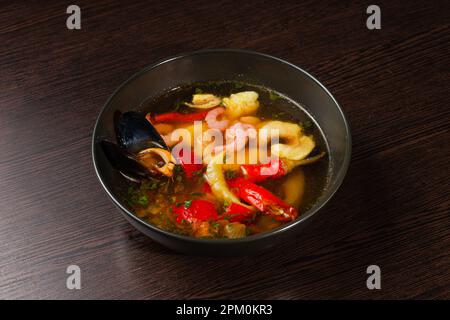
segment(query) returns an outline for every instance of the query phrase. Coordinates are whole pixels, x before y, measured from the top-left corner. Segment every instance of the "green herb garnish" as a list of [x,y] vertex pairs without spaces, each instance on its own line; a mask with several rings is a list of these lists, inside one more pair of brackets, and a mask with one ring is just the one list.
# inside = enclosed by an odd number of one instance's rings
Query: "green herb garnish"
[[228,171],[230,170],[226,171],[225,170],[224,176],[225,174],[226,179],[232,179],[236,177],[236,172],[232,171]]
[[210,225],[214,228],[217,228],[221,225],[217,222],[215,222]]
[[176,165],[174,168],[174,173],[177,174],[183,172],[183,170],[181,166],[182,165]]
[[202,192],[193,192],[192,191],[191,196],[203,196],[206,194]]
[[313,125],[312,121],[308,120],[307,120],[303,122],[302,121],[301,125],[303,128],[307,130],[312,128],[313,126]]
[[234,88],[236,89],[240,89],[244,87],[244,84],[239,82],[235,82],[234,84]]
[[203,92],[203,90],[199,88],[195,88],[195,94],[202,94]]
[[184,204],[185,208],[189,208],[191,206],[192,202],[192,200],[186,200]]
[[147,196],[143,195],[139,196],[136,202],[140,205],[143,206],[147,206],[148,204],[148,200]]
[[280,96],[274,92],[272,91],[270,91],[269,94],[269,99],[272,101],[274,101],[280,98]]
[[159,185],[157,182],[156,182],[152,183],[152,185],[150,186],[150,190],[154,190],[158,189]]
[[182,108],[184,107],[185,103],[184,101],[177,101],[175,104],[175,110],[173,111],[178,111]]

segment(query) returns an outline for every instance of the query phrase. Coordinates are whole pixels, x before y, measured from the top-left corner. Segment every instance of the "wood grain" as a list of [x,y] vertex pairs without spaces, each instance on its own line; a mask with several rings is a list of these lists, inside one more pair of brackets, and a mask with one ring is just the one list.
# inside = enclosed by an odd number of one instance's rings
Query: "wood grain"
[[[3,1],[0,8],[0,298],[76,299],[224,298],[318,299],[325,298],[450,298],[449,134],[450,102],[448,92],[450,27],[448,21],[449,1],[377,1],[382,11],[382,30],[370,31],[365,26],[367,2],[313,1],[175,1],[136,1],[131,4],[103,0],[93,1],[76,1],[82,10],[82,31],[68,31],[65,26],[67,1]],[[332,92],[343,107],[351,123],[353,139],[352,163],[345,182],[331,202],[303,234],[275,250],[255,256],[229,259],[201,258],[174,254],[137,232],[122,219],[97,182],[90,155],[90,139],[96,117],[102,105],[118,85],[136,71],[157,60],[180,52],[216,47],[250,49],[278,56],[304,68],[319,78]],[[71,291],[65,288],[65,268],[71,264],[80,265],[82,272],[82,289]],[[366,266],[378,264],[382,271],[382,291],[369,291],[366,287]]]

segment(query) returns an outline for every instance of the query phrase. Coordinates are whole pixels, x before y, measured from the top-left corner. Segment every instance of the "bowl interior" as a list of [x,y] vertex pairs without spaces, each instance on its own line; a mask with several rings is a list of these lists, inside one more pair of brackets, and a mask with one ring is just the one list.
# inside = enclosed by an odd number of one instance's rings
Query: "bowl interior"
[[333,194],[341,183],[346,172],[351,152],[350,135],[347,122],[338,104],[329,92],[316,80],[304,71],[293,65],[282,60],[269,56],[252,52],[232,50],[213,50],[192,53],[171,58],[158,63],[147,68],[136,74],[122,85],[111,97],[103,109],[97,121],[93,139],[93,154],[95,167],[102,182],[116,202],[120,204],[119,192],[124,186],[124,179],[112,168],[95,142],[100,139],[105,138],[115,141],[115,137],[113,125],[113,115],[115,110],[125,111],[138,110],[141,103],[149,98],[157,96],[166,91],[178,86],[196,82],[231,80],[236,80],[267,87],[285,95],[303,105],[304,109],[317,123],[322,130],[328,144],[331,170],[326,189],[316,204],[307,213],[302,215],[294,224],[307,218],[319,209]]

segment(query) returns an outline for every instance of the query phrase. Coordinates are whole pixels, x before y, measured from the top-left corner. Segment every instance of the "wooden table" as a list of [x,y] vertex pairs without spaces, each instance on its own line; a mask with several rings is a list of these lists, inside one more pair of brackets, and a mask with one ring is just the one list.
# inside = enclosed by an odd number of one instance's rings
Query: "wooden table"
[[[368,2],[356,2],[351,5],[338,1],[318,3],[314,1],[257,2],[169,1],[122,4],[108,0],[91,1],[77,0],[82,12],[81,30],[67,30],[66,23],[68,1],[5,1],[0,7],[0,298],[133,298],[137,299],[168,298],[272,298],[276,299],[359,298],[450,298],[449,134],[450,100],[448,95],[450,30],[448,20],[449,1],[377,1],[382,13],[382,30],[367,30],[366,23]],[[97,181],[91,159],[91,135],[98,112],[110,94],[133,73],[161,58],[182,52],[216,47],[249,49],[281,57],[310,71],[327,86],[343,107],[352,127],[353,143],[352,162],[344,184],[320,215],[302,234],[274,250],[256,256],[227,259],[184,256],[169,251],[133,229],[119,214]],[[72,263],[81,267],[82,290],[66,289],[66,267]],[[371,263],[381,267],[381,290],[368,290],[366,269]]]

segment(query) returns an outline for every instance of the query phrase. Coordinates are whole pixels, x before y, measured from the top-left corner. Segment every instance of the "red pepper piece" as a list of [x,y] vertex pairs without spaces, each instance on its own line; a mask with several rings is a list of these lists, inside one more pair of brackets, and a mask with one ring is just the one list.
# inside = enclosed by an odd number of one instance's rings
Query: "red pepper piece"
[[231,203],[227,208],[225,212],[225,216],[227,217],[230,222],[243,222],[248,219],[252,218],[254,211],[251,209],[236,203]]
[[147,115],[147,119],[152,123],[177,123],[192,122],[202,120],[204,120],[209,111],[213,109],[207,109],[201,111],[192,113],[188,113],[170,112],[161,114],[153,115]]
[[229,187],[235,190],[238,197],[257,208],[257,209],[270,215],[279,221],[290,221],[295,219],[298,215],[297,209],[289,205],[266,189],[244,178],[236,178],[228,181]]
[[201,221],[217,220],[219,216],[217,212],[213,203],[209,201],[200,199],[196,199],[189,202],[185,202],[182,206],[172,206],[172,212],[174,213],[177,223],[181,223],[184,221],[191,223]]
[[241,170],[244,175],[247,179],[251,181],[258,182],[265,180],[268,178],[278,178],[284,176],[287,172],[281,159],[272,159],[271,161],[265,164],[261,164],[243,165],[241,166]]
[[194,176],[198,176],[202,174],[203,166],[204,165],[200,163],[198,164],[194,163],[195,157],[195,153],[191,150],[190,149],[190,154],[186,157],[184,157],[184,153],[183,150],[185,149],[181,149],[178,156],[176,154],[175,156],[184,170],[186,177],[190,178]]
[[212,193],[212,191],[210,185],[206,182],[204,182],[202,189],[204,193]]

